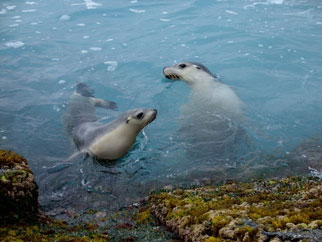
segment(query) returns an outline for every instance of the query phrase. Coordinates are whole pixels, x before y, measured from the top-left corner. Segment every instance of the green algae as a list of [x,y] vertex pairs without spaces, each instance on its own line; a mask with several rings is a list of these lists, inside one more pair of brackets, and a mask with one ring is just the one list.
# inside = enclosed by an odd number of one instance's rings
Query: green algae
[[211,219],[212,229],[212,234],[218,236],[219,234],[219,230],[224,227],[228,224],[229,224],[231,220],[228,216],[218,215],[219,216],[215,216]]
[[[0,150],[0,161],[1,167],[5,167],[5,166],[9,168],[9,169],[14,168],[17,164],[21,164],[23,165],[27,164],[27,162],[25,158],[18,154],[12,151],[8,150],[9,151],[4,150]],[[30,169],[29,170],[30,172]]]
[[139,224],[144,224],[152,222],[152,215],[149,208],[144,208],[139,211],[139,212],[136,216],[136,222]]
[[70,226],[60,221],[53,221],[46,224],[40,224],[34,225],[30,224],[14,225],[3,227],[0,228],[0,240],[4,242],[19,241],[85,241],[108,241],[109,239],[108,235],[87,225],[77,226]]
[[18,222],[24,219],[27,220],[34,220],[38,218],[39,203],[38,202],[38,187],[36,183],[32,172],[28,165],[27,161],[24,157],[9,150],[0,150],[0,220],[0,224],[13,223]]
[[216,237],[211,236],[207,238],[203,241],[206,242],[221,242],[221,239],[220,238],[216,238]]
[[[322,229],[321,225],[322,217],[322,181],[316,178],[302,177],[291,177],[279,180],[275,179],[265,180],[264,181],[258,180],[252,183],[236,183],[222,184],[221,186],[190,189],[178,191],[166,191],[159,193],[154,193],[149,196],[149,203],[153,213],[165,224],[169,227],[177,231],[175,228],[181,228],[182,234],[182,238],[188,240],[200,240],[204,239],[215,240],[218,238],[223,240],[228,239],[248,240],[251,241],[257,240],[261,235],[262,231],[288,231],[314,228],[315,229]],[[247,225],[251,222],[252,226]]]
[[[97,214],[102,212],[92,210],[88,213],[93,217],[86,222],[82,219],[79,221],[73,221],[71,224],[61,220],[55,220],[46,216],[41,220],[31,223],[20,223],[0,226],[0,241],[6,242],[17,241],[28,241],[32,242],[47,241],[104,241],[144,241],[148,242],[153,241],[171,241],[173,235],[169,232],[165,231],[162,227],[158,226],[155,219],[146,207],[133,210],[128,208],[124,211],[114,212],[108,215],[105,215],[106,223],[102,225],[97,219]],[[83,214],[79,214],[78,216],[83,218],[88,214],[85,210]]]

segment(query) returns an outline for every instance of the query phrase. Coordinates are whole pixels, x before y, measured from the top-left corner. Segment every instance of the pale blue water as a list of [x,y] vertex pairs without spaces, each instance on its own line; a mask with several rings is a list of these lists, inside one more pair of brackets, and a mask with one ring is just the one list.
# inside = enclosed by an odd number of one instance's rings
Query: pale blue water
[[[276,170],[270,170],[270,166],[307,139],[322,136],[322,2],[314,0],[265,0],[215,1],[197,0],[175,1],[171,0],[147,1],[58,0],[12,1],[2,0],[0,4],[0,148],[16,150],[28,159],[40,187],[40,202],[47,209],[65,207],[76,209],[91,208],[111,208],[130,203],[147,194],[150,190],[168,185],[185,185],[198,182],[203,179],[218,182],[225,179],[242,177],[248,179],[252,177],[243,175],[247,170],[243,164],[264,164],[265,173],[273,175]],[[219,76],[221,81],[233,87],[246,105],[246,121],[242,124],[249,134],[252,148],[243,148],[243,155],[223,162],[198,159],[187,156],[185,144],[177,142],[176,138],[180,125],[180,107],[188,100],[189,88],[182,82],[171,83],[162,76],[162,67],[181,61],[194,61],[202,63]],[[63,160],[75,151],[62,129],[61,117],[76,83],[83,81],[96,91],[96,96],[118,102],[119,112],[98,110],[99,117],[114,117],[120,112],[137,107],[158,108],[158,118],[145,129],[146,136],[140,135],[134,148],[126,157],[106,167],[88,160],[84,161],[80,159],[71,166],[63,169]],[[292,161],[283,160],[283,165],[291,167],[282,175],[297,174],[298,170],[292,168]],[[273,156],[263,161],[263,154]]]

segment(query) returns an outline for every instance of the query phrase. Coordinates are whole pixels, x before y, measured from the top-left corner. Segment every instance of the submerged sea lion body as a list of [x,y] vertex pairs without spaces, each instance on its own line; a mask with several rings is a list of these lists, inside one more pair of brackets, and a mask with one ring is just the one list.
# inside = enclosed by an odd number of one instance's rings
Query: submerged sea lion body
[[173,80],[183,80],[191,87],[191,95],[188,102],[182,107],[181,118],[181,127],[178,135],[180,140],[187,145],[187,150],[190,157],[200,158],[200,160],[226,159],[236,153],[241,142],[242,137],[245,137],[245,131],[240,126],[240,122],[243,117],[243,103],[232,88],[227,85],[220,82],[215,75],[210,72],[208,68],[201,64],[192,62],[184,62],[163,68],[163,75],[167,78]]

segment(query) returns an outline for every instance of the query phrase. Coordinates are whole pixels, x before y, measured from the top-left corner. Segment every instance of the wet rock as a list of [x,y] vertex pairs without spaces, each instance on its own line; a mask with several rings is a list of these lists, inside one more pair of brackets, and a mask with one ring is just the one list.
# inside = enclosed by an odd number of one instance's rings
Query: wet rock
[[274,241],[276,242],[289,240],[287,241],[297,241],[305,239],[310,239],[310,236],[304,235],[303,235],[299,232],[268,232],[264,231],[263,233],[269,237],[269,238],[273,238],[269,241]]
[[281,240],[277,237],[276,237],[272,239],[271,238],[270,242],[281,242]]
[[0,150],[0,219],[1,223],[10,223],[25,220],[33,220],[38,217],[39,212],[38,193],[38,188],[34,178],[33,174],[28,165],[27,160],[23,157],[11,151]]
[[306,167],[314,168],[317,172],[322,173],[322,144],[320,138],[312,138],[307,140],[302,143],[297,147],[294,150],[289,156],[288,158],[289,158],[294,161],[299,161],[305,163],[303,164],[307,164]]
[[180,238],[186,241],[273,241],[322,241],[322,219],[321,180],[313,177],[291,177],[282,179],[257,180],[252,183],[231,183],[218,186],[210,186],[191,189],[184,189],[158,192],[150,195],[148,201],[152,213],[169,229],[179,235]]

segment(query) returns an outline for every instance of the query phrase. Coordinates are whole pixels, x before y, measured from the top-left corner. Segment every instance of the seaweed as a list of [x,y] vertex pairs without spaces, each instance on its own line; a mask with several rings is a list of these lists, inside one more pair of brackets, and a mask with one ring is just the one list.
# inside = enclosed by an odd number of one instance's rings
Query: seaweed
[[311,177],[290,177],[282,179],[257,180],[252,183],[231,182],[228,184],[224,184],[217,186],[212,186],[176,191],[165,191],[158,193],[154,193],[149,196],[149,203],[153,214],[164,224],[174,231],[178,232],[182,239],[195,241],[200,240],[215,241],[219,239],[254,241],[264,236],[263,231],[271,232],[278,231],[282,231],[289,232],[295,230],[321,229],[322,213],[321,206],[322,208],[322,185],[321,180]]

